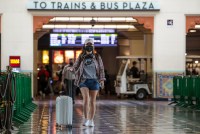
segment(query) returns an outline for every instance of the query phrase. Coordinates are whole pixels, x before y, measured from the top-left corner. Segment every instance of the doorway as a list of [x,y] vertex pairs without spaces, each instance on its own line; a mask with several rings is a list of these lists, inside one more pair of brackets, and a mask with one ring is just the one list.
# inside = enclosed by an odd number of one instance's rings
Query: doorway
[[[84,17],[73,17],[69,16],[65,17],[56,16],[58,17],[46,16],[34,16],[34,55],[34,90],[34,96],[38,95],[37,94],[37,75],[38,69],[40,65],[45,65],[49,64],[52,71],[52,77],[56,77],[56,73],[57,67],[62,66],[68,63],[69,58],[74,58],[75,60],[81,51],[81,45],[77,46],[66,46],[64,44],[60,46],[50,46],[50,36],[54,33],[75,35],[76,34],[82,34],[82,36],[85,34],[96,34],[101,36],[106,34],[111,36],[107,38],[110,38],[116,33],[116,44],[105,44],[101,46],[96,47],[103,59],[105,68],[108,72],[110,76],[111,80],[111,86],[113,95],[115,93],[114,84],[119,67],[119,64],[116,59],[116,56],[126,56],[130,55],[141,56],[152,56],[152,46],[153,24],[153,17],[133,17],[127,16],[119,17],[103,17],[99,16],[95,17],[88,16]],[[148,67],[148,72],[152,72],[152,66]],[[55,61],[55,57],[60,60],[59,62]],[[42,61],[45,60],[45,56],[47,61]]]

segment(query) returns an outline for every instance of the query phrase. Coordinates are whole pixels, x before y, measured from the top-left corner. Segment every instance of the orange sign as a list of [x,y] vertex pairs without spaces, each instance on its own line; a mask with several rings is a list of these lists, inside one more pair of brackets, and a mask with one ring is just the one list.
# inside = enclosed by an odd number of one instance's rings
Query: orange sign
[[20,68],[20,64],[21,60],[20,62],[20,56],[10,56],[9,59],[9,63],[11,67],[16,68]]

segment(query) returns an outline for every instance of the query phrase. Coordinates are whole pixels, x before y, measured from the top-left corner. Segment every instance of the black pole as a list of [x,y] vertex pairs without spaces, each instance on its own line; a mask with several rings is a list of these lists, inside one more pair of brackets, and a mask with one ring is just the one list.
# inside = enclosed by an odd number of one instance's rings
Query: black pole
[[8,79],[7,83],[8,81],[8,89],[6,93],[6,115],[7,115],[5,127],[6,129],[6,134],[11,134],[12,117],[11,115],[12,113],[12,107],[10,95],[12,90],[12,83],[11,79],[12,81],[11,77],[12,69],[10,66],[7,66]]

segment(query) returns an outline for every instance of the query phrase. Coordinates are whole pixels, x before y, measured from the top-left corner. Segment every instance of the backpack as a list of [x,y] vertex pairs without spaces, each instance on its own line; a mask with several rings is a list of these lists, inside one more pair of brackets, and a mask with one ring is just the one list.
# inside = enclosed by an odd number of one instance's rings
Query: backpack
[[39,79],[41,81],[46,81],[46,75],[44,71],[40,76]]

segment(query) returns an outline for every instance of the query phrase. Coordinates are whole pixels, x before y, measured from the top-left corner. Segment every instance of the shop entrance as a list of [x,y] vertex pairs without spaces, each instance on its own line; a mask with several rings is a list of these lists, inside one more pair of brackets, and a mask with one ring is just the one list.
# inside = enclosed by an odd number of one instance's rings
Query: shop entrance
[[[68,64],[71,58],[75,60],[81,52],[83,40],[89,37],[94,38],[96,51],[100,54],[103,60],[105,69],[107,70],[110,79],[109,94],[115,94],[114,82],[116,78],[121,61],[116,60],[116,56],[152,56],[152,45],[153,23],[154,25],[153,17],[138,17],[122,16],[113,17],[108,16],[104,17],[99,16],[95,17],[93,16],[79,17],[41,16],[33,16],[34,26],[34,90],[34,96],[37,96],[38,92],[37,81],[37,74],[40,66],[44,66],[48,65],[52,72],[51,74],[53,82],[59,80],[58,72],[64,65]],[[152,67],[151,65],[147,67],[140,63],[140,70],[147,70],[147,73],[152,74]],[[147,62],[152,63],[152,59]],[[102,91],[103,94],[107,91]],[[131,69],[131,63],[130,66]]]
[[200,49],[199,45],[200,39],[200,32],[199,28],[200,28],[199,22],[200,18],[199,16],[186,16],[186,34],[187,32],[186,39],[186,72],[185,70],[186,75],[199,75],[200,73]]

